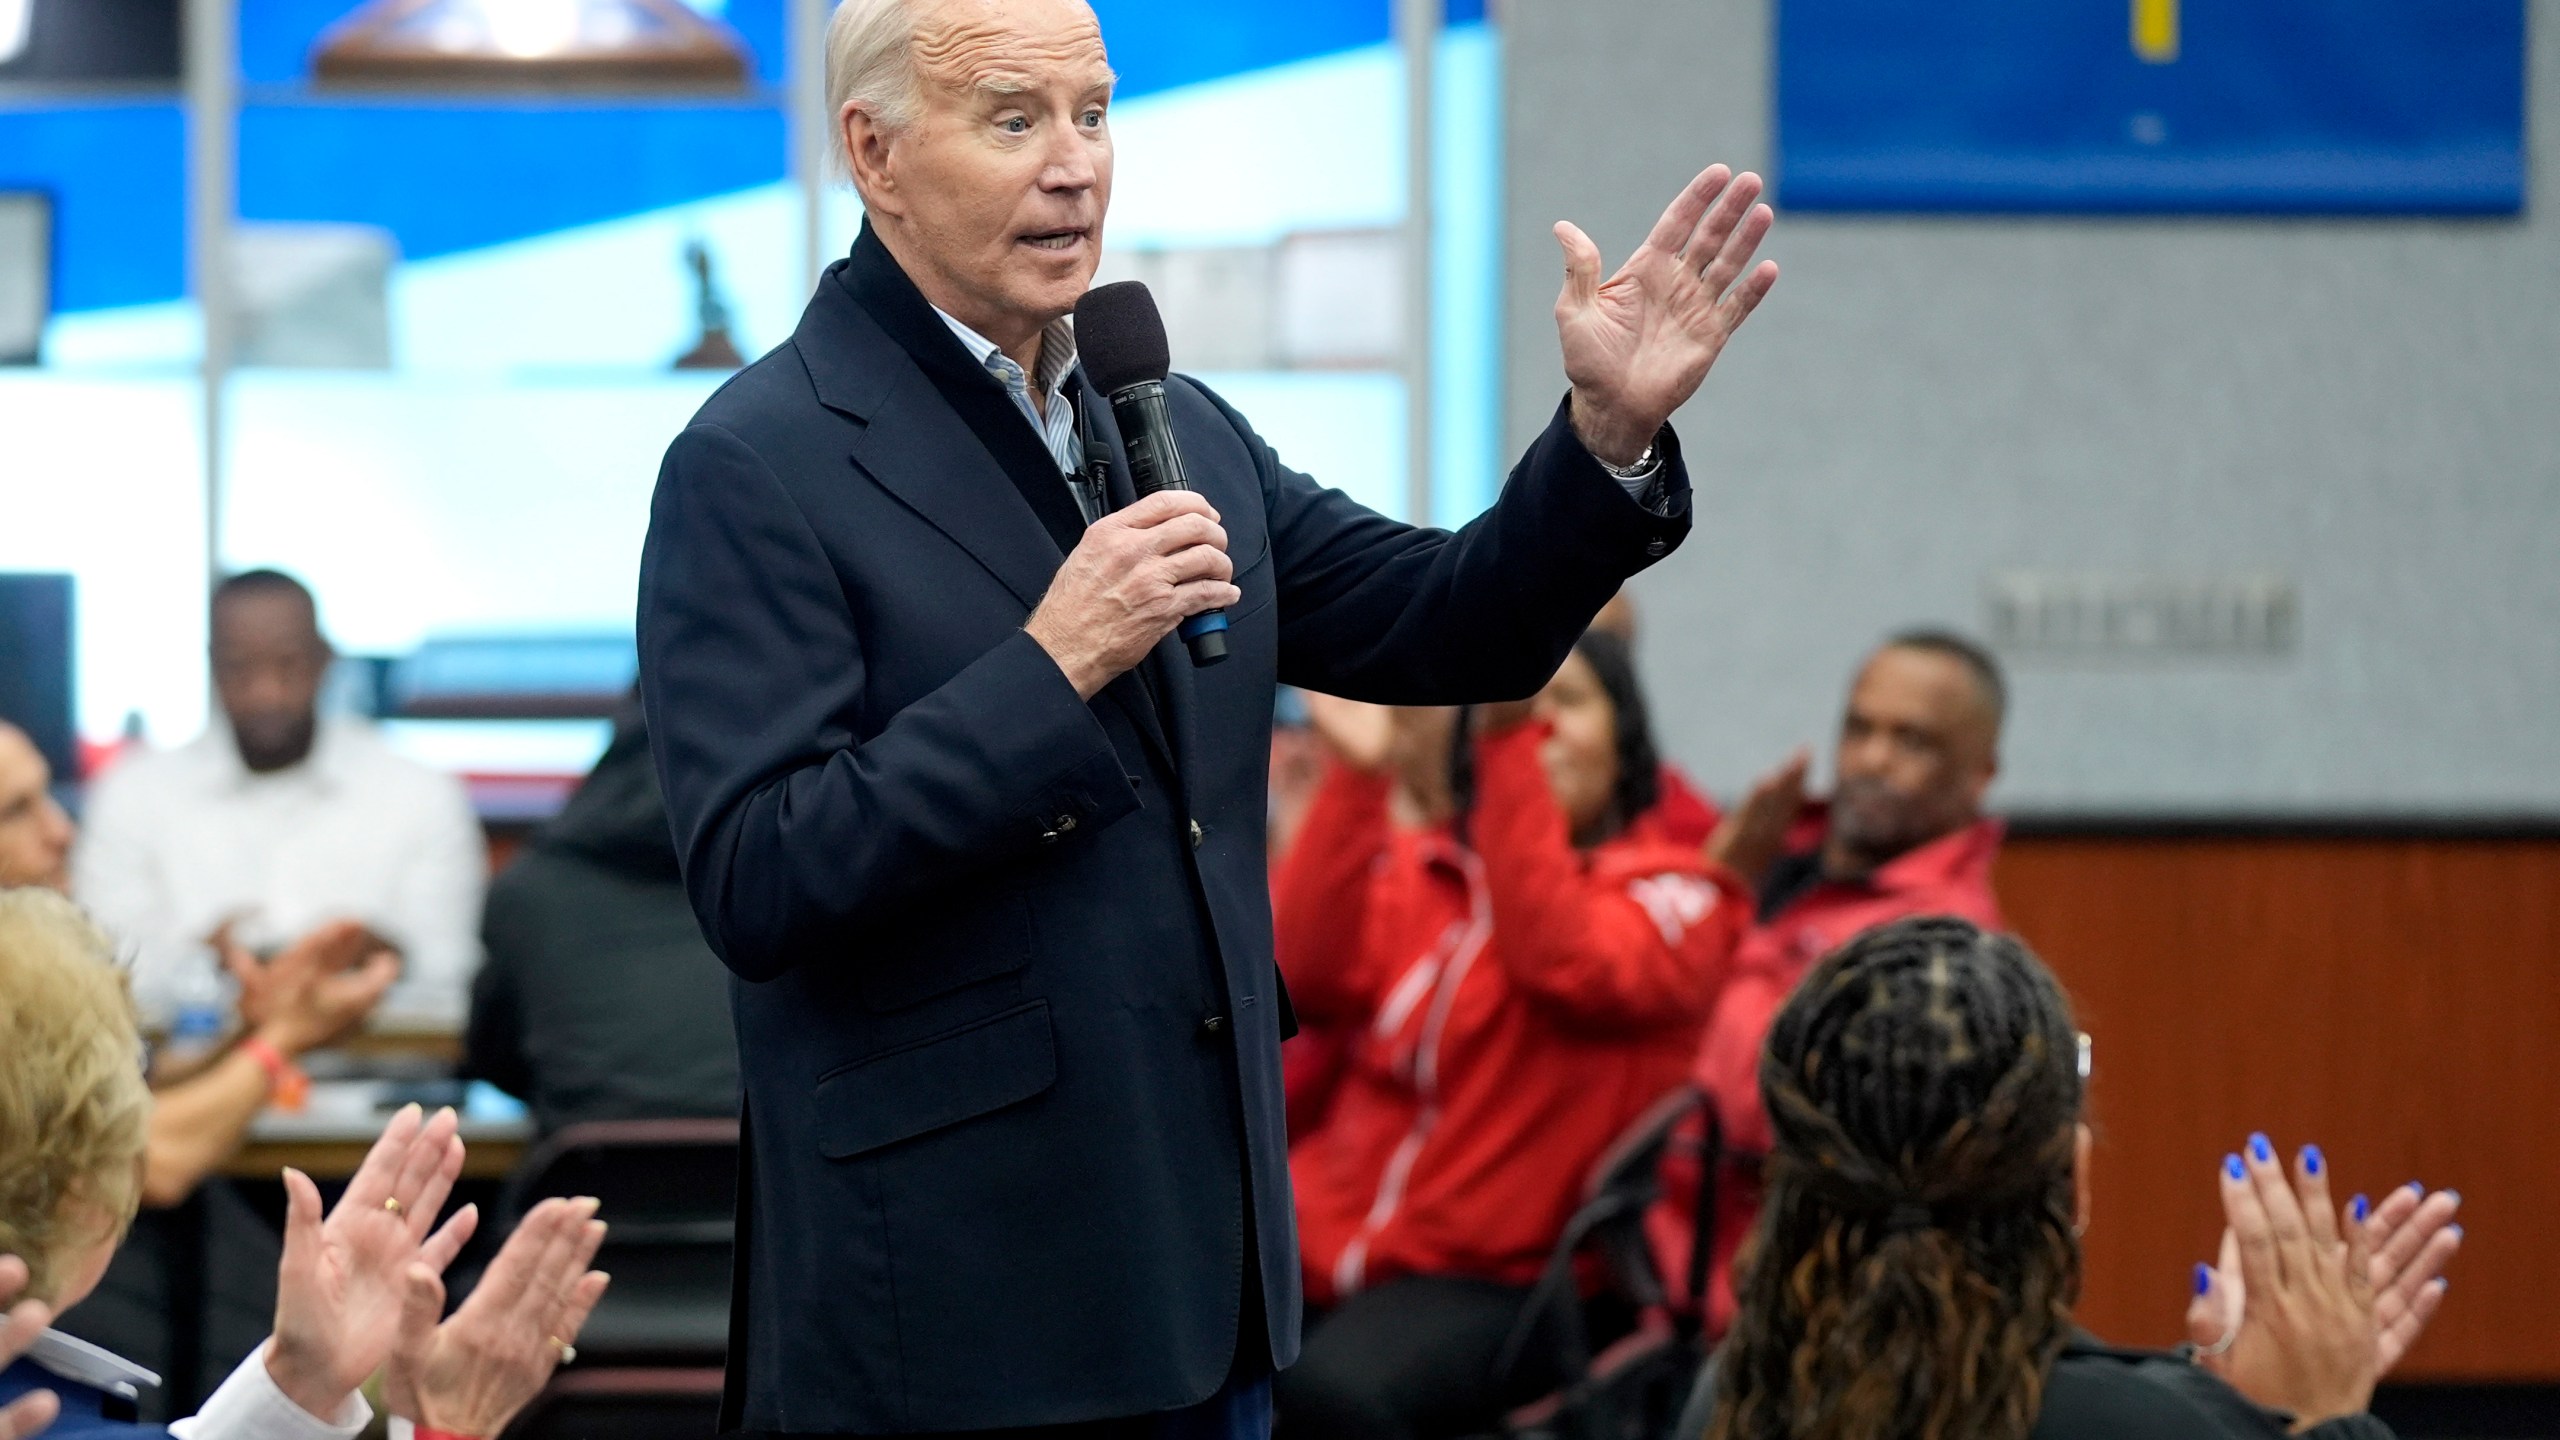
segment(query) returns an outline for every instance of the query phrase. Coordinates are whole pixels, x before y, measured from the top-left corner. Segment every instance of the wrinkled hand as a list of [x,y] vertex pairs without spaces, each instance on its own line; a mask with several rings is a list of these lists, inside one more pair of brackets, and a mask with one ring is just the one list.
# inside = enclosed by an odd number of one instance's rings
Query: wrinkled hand
[[[2434,1315],[2448,1288],[2444,1273],[2460,1248],[2464,1232],[2454,1223],[2461,1197],[2451,1190],[2429,1193],[2414,1181],[2391,1192],[2363,1221],[2371,1254],[2368,1276],[2375,1298],[2377,1375],[2388,1375],[2407,1354]],[[2240,1267],[2236,1232],[2224,1230],[2218,1265],[2198,1267],[2198,1286],[2186,1316],[2189,1337],[2200,1350],[2214,1349],[2226,1336],[2235,1336],[2246,1318],[2246,1283]],[[2224,1357],[2199,1354],[2197,1362],[2219,1374],[2224,1368]],[[2355,1224],[2358,1197],[2341,1213],[2341,1227]]]
[[2229,1157],[2221,1179],[2222,1198],[2247,1296],[2246,1320],[2221,1358],[2218,1373],[2253,1403],[2294,1414],[2297,1430],[2367,1409],[2379,1372],[2379,1348],[2367,1226],[2341,1225],[2327,1188],[2326,1167],[2313,1148],[2302,1152],[2289,1179],[2264,1136],[2252,1136],[2245,1155]]
[[[51,1390],[37,1389],[0,1408],[0,1440],[25,1440],[46,1429],[59,1414],[59,1399]],[[52,1310],[40,1301],[26,1300],[11,1306],[0,1320],[0,1369],[15,1361],[51,1323]],[[15,1255],[0,1255],[0,1304],[6,1304],[23,1290],[29,1279],[28,1267]]]
[[1394,741],[1394,715],[1389,707],[1308,691],[1303,693],[1311,726],[1333,756],[1351,769],[1368,775],[1384,771],[1392,757]]
[[264,962],[233,941],[228,922],[211,937],[224,966],[239,984],[241,1017],[289,1058],[336,1041],[361,1023],[400,973],[399,953],[366,928],[352,921],[325,923]]
[[442,1271],[476,1224],[476,1212],[468,1206],[432,1236],[429,1231],[462,1166],[464,1152],[454,1111],[447,1107],[428,1120],[414,1103],[395,1115],[324,1222],[316,1186],[298,1170],[283,1171],[288,1206],[273,1337],[265,1361],[277,1386],[309,1414],[332,1420],[346,1396],[383,1364],[397,1342],[413,1264]]
[[385,1408],[421,1425],[459,1435],[495,1436],[541,1391],[604,1292],[610,1277],[587,1268],[606,1234],[606,1225],[594,1219],[596,1200],[551,1198],[536,1205],[518,1226],[454,1317],[439,1324],[445,1293],[437,1272],[423,1264],[410,1267],[401,1333],[385,1382]]
[[1088,526],[1024,628],[1057,663],[1081,696],[1089,700],[1114,678],[1132,668],[1184,619],[1207,610],[1232,606],[1240,600],[1217,511],[1195,491],[1159,491]]
[[1756,780],[1740,804],[1722,818],[1706,844],[1707,857],[1730,870],[1748,886],[1757,888],[1781,853],[1787,833],[1804,807],[1811,752],[1801,746],[1774,770]]
[[1566,276],[1555,310],[1567,377],[1572,387],[1572,424],[1587,449],[1605,462],[1632,465],[1672,413],[1694,394],[1730,337],[1775,284],[1779,272],[1775,262],[1749,263],[1774,218],[1768,207],[1754,204],[1764,185],[1756,174],[1733,175],[1720,163],[1699,174],[1675,199],[1639,249],[1604,284],[1601,253],[1585,233],[1568,221],[1554,227],[1565,256]]

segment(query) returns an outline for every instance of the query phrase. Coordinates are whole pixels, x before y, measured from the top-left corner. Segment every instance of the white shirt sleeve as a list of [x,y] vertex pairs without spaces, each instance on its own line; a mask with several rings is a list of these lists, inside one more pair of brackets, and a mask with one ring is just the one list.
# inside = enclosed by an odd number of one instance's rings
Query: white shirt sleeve
[[353,1440],[371,1420],[373,1411],[360,1392],[351,1392],[333,1419],[316,1418],[284,1394],[275,1384],[264,1363],[266,1348],[263,1344],[238,1366],[195,1416],[172,1422],[168,1432],[178,1440]]
[[162,867],[162,859],[152,841],[157,797],[146,793],[155,778],[120,769],[100,781],[91,792],[73,862],[74,894],[114,936],[131,962],[135,1002],[147,1024],[165,1025],[175,1009],[188,968],[212,964],[210,952],[199,937],[182,936],[177,901]]
[[394,914],[384,917],[404,953],[404,974],[385,1001],[385,1011],[458,1023],[468,1010],[468,988],[482,961],[478,930],[487,876],[487,855],[480,823],[460,782],[438,775],[414,815],[417,847],[397,886]]

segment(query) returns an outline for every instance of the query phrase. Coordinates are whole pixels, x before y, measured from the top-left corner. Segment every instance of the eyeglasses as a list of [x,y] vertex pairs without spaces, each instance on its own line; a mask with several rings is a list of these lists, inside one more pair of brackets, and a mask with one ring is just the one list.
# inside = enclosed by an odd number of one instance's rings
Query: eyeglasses
[[2084,1084],[2091,1078],[2093,1067],[2093,1039],[2087,1032],[2076,1032],[2076,1065],[2078,1077]]

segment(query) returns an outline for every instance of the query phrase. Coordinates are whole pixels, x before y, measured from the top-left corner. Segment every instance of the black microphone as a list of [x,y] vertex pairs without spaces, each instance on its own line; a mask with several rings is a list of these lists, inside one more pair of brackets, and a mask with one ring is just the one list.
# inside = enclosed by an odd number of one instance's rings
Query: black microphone
[[[1088,290],[1075,307],[1075,326],[1079,356],[1089,381],[1108,398],[1123,438],[1137,496],[1143,497],[1165,490],[1191,490],[1175,438],[1163,383],[1170,369],[1169,344],[1158,308],[1143,282],[1123,281]],[[1228,619],[1220,608],[1186,618],[1177,628],[1196,666],[1209,666],[1226,658]]]

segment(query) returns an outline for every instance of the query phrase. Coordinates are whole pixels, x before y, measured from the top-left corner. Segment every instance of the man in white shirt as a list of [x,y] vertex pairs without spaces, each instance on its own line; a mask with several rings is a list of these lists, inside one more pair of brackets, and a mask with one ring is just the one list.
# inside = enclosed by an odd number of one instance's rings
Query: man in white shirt
[[94,787],[74,864],[76,890],[97,917],[135,946],[134,993],[146,1020],[165,1023],[188,998],[210,987],[217,963],[213,940],[227,926],[232,941],[265,953],[329,920],[356,920],[401,954],[402,974],[377,1013],[410,1022],[459,1024],[479,955],[476,934],[486,876],[485,850],[476,818],[458,780],[395,755],[360,721],[320,717],[316,700],[332,657],[308,590],[280,572],[259,569],[224,580],[213,595],[211,661],[222,718],[188,746],[127,759]]

